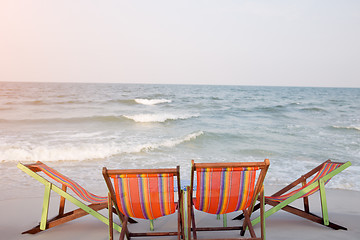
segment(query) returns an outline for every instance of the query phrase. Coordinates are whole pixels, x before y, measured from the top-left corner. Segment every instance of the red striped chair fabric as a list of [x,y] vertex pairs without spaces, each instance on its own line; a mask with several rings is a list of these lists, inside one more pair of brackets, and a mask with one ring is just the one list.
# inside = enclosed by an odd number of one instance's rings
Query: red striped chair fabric
[[[287,199],[300,191],[310,185],[317,181],[326,175],[342,165],[342,164],[330,162],[328,162],[323,164],[323,166],[314,177],[310,181],[300,188],[286,194],[284,194],[280,196],[272,196],[267,197],[265,198],[270,199],[276,201],[281,202]],[[311,195],[319,190],[319,186],[309,192],[298,198],[303,198]],[[329,182],[331,180],[330,179],[325,182],[325,184]]]
[[114,182],[114,188],[116,195],[116,201],[120,211],[125,215],[129,217],[147,219],[151,220],[160,217],[174,213],[176,208],[174,201],[174,174],[160,173],[158,174],[123,174],[110,176]]
[[235,168],[201,168],[197,169],[197,185],[195,207],[198,210],[213,214],[223,214],[245,209],[249,207],[252,202],[252,197],[254,193],[255,189],[256,176],[257,172],[260,168],[258,167],[239,167]]
[[53,169],[42,163],[40,164],[29,165],[29,167],[36,168],[42,171],[43,172],[52,179],[59,183],[64,185],[68,187],[77,195],[83,200],[90,203],[94,204],[107,202],[108,197],[102,197],[91,193],[79,185],[79,184],[67,177]]

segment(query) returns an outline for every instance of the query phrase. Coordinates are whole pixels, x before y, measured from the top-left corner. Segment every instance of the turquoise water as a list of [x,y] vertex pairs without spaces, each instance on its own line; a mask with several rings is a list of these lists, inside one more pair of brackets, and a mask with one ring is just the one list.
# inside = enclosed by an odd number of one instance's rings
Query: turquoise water
[[[270,159],[271,165],[266,180],[267,184],[284,184],[304,173],[327,159],[338,161],[351,161],[353,165],[329,183],[329,187],[360,190],[360,89],[281,87],[169,85],[108,84],[64,83],[0,83],[0,181],[6,183],[6,188],[10,188],[23,180],[23,175],[16,167],[17,162],[31,162],[39,160],[44,162],[78,181],[93,185],[103,184],[101,170],[104,165],[110,168],[145,168],[181,166],[181,178],[188,181],[190,174],[190,161],[205,162],[234,161],[263,161],[265,157]],[[12,173],[17,176],[15,180],[11,177]]]

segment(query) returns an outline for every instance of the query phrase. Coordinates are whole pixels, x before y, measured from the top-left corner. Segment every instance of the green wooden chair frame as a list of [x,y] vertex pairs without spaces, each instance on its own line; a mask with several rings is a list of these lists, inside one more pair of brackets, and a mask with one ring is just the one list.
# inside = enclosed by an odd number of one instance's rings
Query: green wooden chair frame
[[[73,220],[89,214],[93,216],[109,226],[109,219],[98,212],[100,210],[108,207],[107,202],[91,204],[87,205],[73,196],[66,192],[67,188],[64,184],[61,189],[60,188],[37,173],[39,170],[30,166],[43,163],[39,162],[33,164],[26,164],[18,163],[17,167],[41,183],[45,185],[45,191],[43,199],[43,204],[40,224],[29,230],[22,233],[34,234],[39,232]],[[50,199],[50,194],[52,190],[61,196],[59,207],[59,214],[52,219],[48,220],[48,215]],[[70,212],[64,213],[65,203],[65,199],[71,202],[79,208]],[[121,227],[115,223],[113,223],[113,228],[118,231],[121,232]]]
[[[273,207],[265,212],[265,217],[268,217],[280,210],[283,210],[309,220],[331,228],[337,230],[341,229],[346,230],[348,229],[344,227],[329,221],[326,196],[325,191],[325,184],[334,176],[351,166],[351,162],[340,163],[332,162],[331,160],[327,160],[315,168],[280,190],[272,195],[270,196],[273,197],[280,196],[288,192],[300,184],[302,184],[302,186],[306,185],[306,180],[317,173],[321,170],[324,164],[328,163],[332,163],[341,164],[340,166],[306,187],[296,193],[282,202],[272,200],[272,199],[265,197],[265,204],[271,205]],[[322,217],[316,215],[310,212],[309,205],[309,201],[308,196],[304,197],[303,196],[308,193],[314,190],[315,188],[319,188],[321,204]],[[301,197],[303,197],[304,206],[304,210],[299,209],[293,206],[288,205]],[[255,225],[260,222],[260,218],[258,217],[251,222]],[[232,220],[239,220],[243,218],[243,216],[239,215]],[[259,210],[259,204],[254,207],[253,211]]]

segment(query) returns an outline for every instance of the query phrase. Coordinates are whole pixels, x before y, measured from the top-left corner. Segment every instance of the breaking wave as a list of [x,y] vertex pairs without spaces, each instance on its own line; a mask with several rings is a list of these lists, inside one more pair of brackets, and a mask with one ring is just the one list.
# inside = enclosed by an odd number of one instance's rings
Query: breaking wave
[[360,131],[360,127],[350,126],[331,126],[332,128],[337,129],[352,130]]
[[78,161],[103,159],[119,154],[147,152],[162,148],[173,148],[180,144],[191,141],[204,134],[202,131],[198,131],[179,138],[173,138],[158,142],[159,143],[153,143],[141,144],[132,146],[119,144],[114,142],[108,143],[85,143],[54,145],[41,145],[35,146],[30,144],[16,145],[6,145],[0,146],[0,162],[4,162],[19,161],[24,162],[47,161]]
[[199,117],[199,115],[194,115],[186,114],[182,115],[170,114],[139,114],[135,115],[124,115],[124,117],[132,120],[136,122],[142,123],[159,122],[165,122],[169,120],[182,120],[191,118],[195,117]]
[[162,147],[171,148],[182,143],[187,142],[194,140],[198,137],[204,134],[203,131],[200,131],[193,133],[181,138],[173,139],[166,140],[158,144],[146,144],[142,146],[141,147],[140,151],[145,151],[154,150]]
[[148,105],[153,105],[165,103],[170,103],[173,101],[166,99],[135,99],[135,102],[139,104]]

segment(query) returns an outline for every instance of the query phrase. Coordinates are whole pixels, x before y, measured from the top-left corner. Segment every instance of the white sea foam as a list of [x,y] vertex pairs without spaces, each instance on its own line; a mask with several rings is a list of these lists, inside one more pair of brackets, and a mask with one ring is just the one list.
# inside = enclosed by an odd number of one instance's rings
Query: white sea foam
[[341,129],[345,129],[354,130],[360,131],[360,127],[350,126],[333,126],[333,128]]
[[163,147],[171,148],[182,143],[191,141],[204,134],[202,131],[199,131],[188,135],[181,138],[178,138],[166,140],[160,143],[150,144],[146,144],[140,147],[140,151],[145,151],[154,150]]
[[173,101],[166,99],[135,99],[135,102],[140,104],[149,105],[154,105],[164,103],[170,103]]
[[136,122],[142,123],[159,122],[164,122],[168,120],[176,120],[180,119],[181,120],[190,118],[194,117],[198,117],[199,115],[184,114],[184,115],[169,114],[163,113],[165,114],[146,114],[128,115],[124,115],[124,117],[132,120]]
[[100,159],[105,158],[114,154],[117,152],[117,148],[111,144],[104,144],[84,143],[73,145],[72,144],[58,145],[46,146],[48,145],[30,146],[9,146],[0,148],[0,161],[31,161],[29,162],[38,161],[81,161],[91,159]]
[[81,161],[95,159],[104,159],[118,154],[127,153],[133,153],[151,151],[164,147],[171,148],[176,146],[182,143],[194,140],[199,136],[203,135],[202,131],[192,133],[182,137],[165,140],[158,143],[151,143],[135,145],[122,145],[114,142],[108,143],[86,143],[54,145],[39,145],[37,146],[24,144],[19,146],[11,145],[13,146],[7,145],[0,146],[0,162],[19,161],[24,162],[45,161]]

